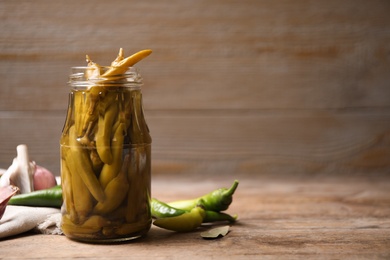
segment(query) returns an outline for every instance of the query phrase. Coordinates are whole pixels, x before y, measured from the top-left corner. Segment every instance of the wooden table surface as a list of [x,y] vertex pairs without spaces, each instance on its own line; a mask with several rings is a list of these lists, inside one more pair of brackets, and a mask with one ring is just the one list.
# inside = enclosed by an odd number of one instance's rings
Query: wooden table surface
[[189,233],[176,233],[153,227],[145,238],[123,244],[101,245],[88,244],[72,241],[63,236],[49,235],[41,235],[30,233],[6,239],[0,242],[0,259],[26,258],[35,259],[83,258],[92,259],[118,259],[141,258],[166,259],[189,258],[220,259],[220,258],[251,259],[259,258],[298,259],[306,257],[312,259],[390,259],[390,176],[385,174],[371,175],[347,175],[343,176],[321,175],[273,175],[205,176],[201,174],[196,176],[156,175],[153,179],[153,196],[163,200],[191,198],[221,187],[228,187],[235,178],[239,180],[240,184],[228,213],[239,213],[239,221],[231,227],[227,236],[214,240],[205,240],[199,234],[208,227]]

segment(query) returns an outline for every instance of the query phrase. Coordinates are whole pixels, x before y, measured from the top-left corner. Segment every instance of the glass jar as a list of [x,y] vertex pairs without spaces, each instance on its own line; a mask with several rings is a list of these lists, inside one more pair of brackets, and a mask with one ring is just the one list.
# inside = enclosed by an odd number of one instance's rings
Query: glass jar
[[[137,238],[146,234],[151,226],[150,200],[151,186],[151,139],[144,115],[142,103],[142,95],[141,91],[142,79],[136,68],[130,68],[125,74],[103,78],[90,76],[94,73],[90,67],[73,67],[71,73],[69,83],[71,90],[69,96],[68,110],[60,141],[61,157],[61,174],[63,194],[62,217],[61,227],[67,237],[76,240],[95,243],[120,242]],[[101,67],[103,73],[111,67]]]

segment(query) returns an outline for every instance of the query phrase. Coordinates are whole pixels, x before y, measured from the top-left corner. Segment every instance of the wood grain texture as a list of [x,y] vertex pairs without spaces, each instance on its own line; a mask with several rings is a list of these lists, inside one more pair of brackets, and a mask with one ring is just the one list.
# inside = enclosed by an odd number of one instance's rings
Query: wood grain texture
[[84,65],[85,54],[89,54],[96,61],[107,64],[115,57],[119,47],[123,47],[128,53],[151,47],[156,53],[139,65],[145,77],[146,106],[150,109],[273,109],[291,109],[366,107],[389,107],[390,36],[388,12],[390,8],[388,1],[294,1],[198,1],[194,3],[186,1],[132,1],[105,1],[83,2],[77,1],[57,2],[40,0],[35,2],[25,1],[2,1],[0,8],[1,31],[0,40],[0,75],[3,80],[0,95],[0,110],[31,110],[62,109],[66,106],[67,78],[70,66]]
[[[317,259],[388,259],[390,255],[390,200],[389,187],[390,189],[389,175],[361,176],[307,175],[295,176],[287,174],[283,176],[263,175],[238,175],[240,183],[228,212],[232,214],[238,213],[239,221],[230,227],[230,233],[223,238],[215,240],[205,240],[200,237],[200,232],[209,228],[207,226],[191,233],[176,233],[153,227],[146,238],[130,243],[110,245],[93,245],[75,242],[62,236],[36,235],[30,233],[0,241],[0,255],[2,259],[28,258],[33,259],[70,259],[74,258],[91,259],[152,259],[166,259],[187,258],[218,259],[222,258],[233,259],[300,259],[304,258]],[[196,197],[217,188],[230,186],[233,180],[222,175],[200,179],[197,175],[188,176],[156,177],[152,185],[153,196],[165,201]]]
[[[210,111],[206,113],[202,111],[147,111],[146,114],[153,139],[152,152],[154,174],[190,174],[195,173],[232,175],[242,173],[259,174],[265,172],[284,173],[315,172],[362,172],[371,173],[379,171],[388,172],[390,165],[390,111],[367,113],[345,112],[336,113],[323,111],[293,112],[279,112],[267,113],[248,111]],[[28,144],[31,159],[53,171],[57,175],[59,175],[59,140],[65,117],[65,111],[60,113],[34,112],[0,112],[0,132],[3,138],[0,153],[0,168],[7,168],[16,154],[16,145],[23,143]]]
[[389,172],[390,62],[390,5],[388,1],[288,1],[176,1],[79,1],[71,0],[64,2],[44,0],[18,2],[6,0],[0,2],[0,168],[7,168],[15,154],[16,144],[28,143],[33,159],[59,174],[59,153],[58,144],[68,99],[67,79],[70,66],[85,65],[85,54],[89,54],[97,63],[108,64],[115,56],[120,46],[129,54],[144,48],[153,48],[154,53],[139,64],[144,80],[144,104],[153,139],[153,159],[157,169],[182,173],[203,172],[209,173],[264,172],[326,172],[330,171]]

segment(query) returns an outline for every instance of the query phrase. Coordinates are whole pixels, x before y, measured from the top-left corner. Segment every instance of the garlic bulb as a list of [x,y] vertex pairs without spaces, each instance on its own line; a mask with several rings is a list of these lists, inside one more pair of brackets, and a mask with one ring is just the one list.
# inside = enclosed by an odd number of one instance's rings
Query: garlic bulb
[[11,165],[2,176],[0,179],[0,187],[5,187],[9,185],[13,185],[19,188],[20,193],[28,193],[34,191],[33,182],[33,175],[35,171],[35,163],[29,160],[28,149],[26,145],[22,144],[17,146],[16,151],[17,149],[17,157],[13,159],[13,161]]

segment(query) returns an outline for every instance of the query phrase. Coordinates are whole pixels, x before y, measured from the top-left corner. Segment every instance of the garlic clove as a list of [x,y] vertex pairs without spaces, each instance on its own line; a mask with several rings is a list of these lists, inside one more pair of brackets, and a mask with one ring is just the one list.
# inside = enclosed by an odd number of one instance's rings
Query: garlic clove
[[0,179],[0,187],[4,187],[9,185],[13,185],[18,187],[21,193],[28,193],[33,191],[33,174],[35,171],[35,163],[29,161],[28,149],[26,145],[22,144],[17,146],[16,151],[17,149],[17,157],[13,160],[12,164],[2,176]]
[[55,176],[47,169],[41,166],[37,165],[36,165],[34,174],[33,175],[33,182],[34,190],[39,190],[51,188],[57,185],[57,182]]

